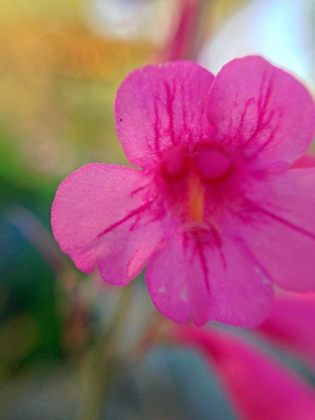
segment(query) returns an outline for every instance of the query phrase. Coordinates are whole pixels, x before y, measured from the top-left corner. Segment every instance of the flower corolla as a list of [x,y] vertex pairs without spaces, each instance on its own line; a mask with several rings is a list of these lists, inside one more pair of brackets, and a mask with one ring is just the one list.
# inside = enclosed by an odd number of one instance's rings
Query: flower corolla
[[145,67],[134,71],[124,80],[118,91],[115,104],[117,134],[129,162],[137,168],[97,163],[84,166],[65,179],[58,189],[52,210],[52,230],[61,248],[84,273],[91,273],[97,266],[105,282],[125,287],[147,265],[145,277],[149,292],[155,305],[163,314],[177,322],[185,322],[192,317],[197,325],[213,320],[240,326],[256,326],[262,323],[271,311],[274,285],[293,291],[315,291],[315,168],[300,168],[293,165],[307,152],[313,138],[315,123],[315,106],[312,98],[304,86],[291,75],[256,55],[230,61],[215,77],[195,62],[183,61]]

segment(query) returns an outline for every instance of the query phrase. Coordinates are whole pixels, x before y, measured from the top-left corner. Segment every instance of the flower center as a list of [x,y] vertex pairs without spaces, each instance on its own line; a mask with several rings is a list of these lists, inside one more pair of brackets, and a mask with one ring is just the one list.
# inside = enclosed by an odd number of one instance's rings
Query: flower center
[[173,149],[166,155],[161,163],[161,175],[163,194],[170,209],[181,216],[184,221],[199,225],[204,223],[206,215],[207,205],[211,200],[215,190],[220,189],[223,182],[228,179],[232,171],[232,161],[230,156],[220,149],[208,145],[204,145],[198,149],[189,152],[182,147]]
[[214,183],[219,182],[225,179],[229,174],[232,168],[232,164],[230,156],[229,156],[222,151],[217,149],[209,148],[201,151],[195,156],[197,170],[200,176],[204,182]]
[[199,176],[192,171],[189,175],[188,180],[188,191],[189,209],[189,213],[191,221],[198,224],[203,222],[205,201],[205,187],[201,180]]

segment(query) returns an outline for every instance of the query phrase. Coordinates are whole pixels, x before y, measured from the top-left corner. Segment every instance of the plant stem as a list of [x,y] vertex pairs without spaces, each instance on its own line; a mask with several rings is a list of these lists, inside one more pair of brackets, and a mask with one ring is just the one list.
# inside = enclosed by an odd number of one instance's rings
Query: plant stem
[[83,378],[81,402],[81,407],[78,418],[81,420],[99,420],[106,396],[107,396],[114,378],[115,366],[113,354],[116,342],[119,336],[119,332],[124,323],[125,318],[128,311],[132,296],[131,289],[130,285],[121,291],[121,298],[117,309],[109,326],[105,330],[101,338],[96,341],[84,360],[85,365],[83,369]]
[[143,357],[156,341],[159,334],[164,323],[168,322],[167,318],[159,312],[156,312],[155,318],[151,324],[147,327],[142,336],[138,342],[131,351],[132,355],[135,360],[139,360]]

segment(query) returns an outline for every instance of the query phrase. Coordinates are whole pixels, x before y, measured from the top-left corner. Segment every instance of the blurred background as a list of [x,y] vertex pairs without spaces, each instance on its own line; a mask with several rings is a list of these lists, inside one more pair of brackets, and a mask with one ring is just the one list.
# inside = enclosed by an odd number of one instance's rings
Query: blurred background
[[[6,420],[40,420],[105,419],[116,420],[217,419],[238,419],[217,378],[198,353],[185,347],[171,345],[157,335],[148,347],[142,337],[152,319],[151,337],[156,312],[147,294],[142,275],[136,280],[126,296],[121,296],[121,291],[104,285],[96,273],[89,277],[78,272],[68,258],[61,253],[51,234],[50,209],[58,184],[71,172],[88,162],[127,163],[115,133],[113,105],[116,90],[122,80],[131,70],[146,64],[185,58],[196,60],[215,73],[228,61],[236,57],[257,53],[293,73],[314,92],[315,84],[315,2],[311,0],[43,0],[0,0],[0,345],[0,418]],[[289,365],[299,371],[309,382],[314,383],[313,375],[295,361],[289,360]],[[127,322],[121,325],[117,310],[128,311]],[[103,371],[104,352],[108,355]],[[129,349],[137,349],[131,358]],[[109,351],[115,345],[114,355]],[[102,388],[107,391],[99,395]]]

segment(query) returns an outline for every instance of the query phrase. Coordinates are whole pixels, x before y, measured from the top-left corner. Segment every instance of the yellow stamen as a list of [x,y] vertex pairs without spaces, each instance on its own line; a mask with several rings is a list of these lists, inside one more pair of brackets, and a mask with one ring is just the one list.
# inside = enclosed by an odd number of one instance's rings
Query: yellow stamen
[[198,175],[192,172],[189,176],[188,186],[189,204],[189,212],[191,220],[196,223],[202,223],[203,221],[204,206],[205,198],[205,189]]

